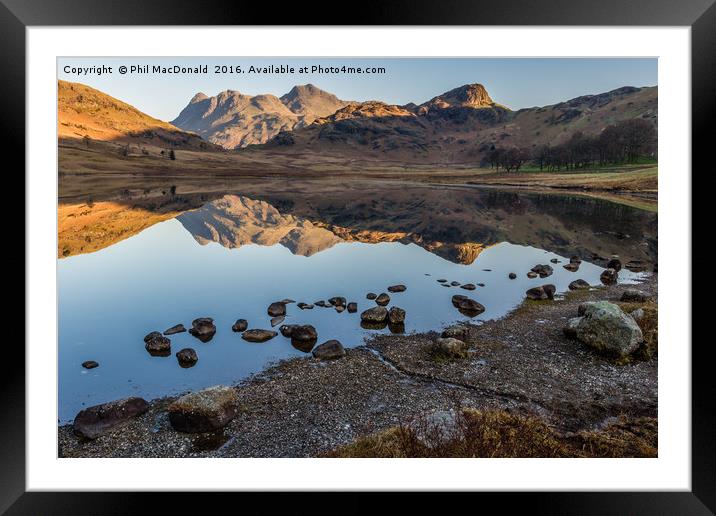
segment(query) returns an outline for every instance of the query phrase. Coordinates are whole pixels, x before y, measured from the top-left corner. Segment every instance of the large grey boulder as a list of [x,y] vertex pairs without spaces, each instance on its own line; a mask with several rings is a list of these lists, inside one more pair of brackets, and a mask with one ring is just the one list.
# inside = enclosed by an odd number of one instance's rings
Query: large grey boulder
[[130,397],[86,408],[79,412],[75,418],[73,424],[73,430],[76,435],[86,439],[94,439],[116,428],[125,423],[129,420],[146,412],[149,407],[148,403],[143,399],[138,397]]
[[468,344],[460,340],[450,337],[442,338],[443,337],[436,339],[433,350],[437,353],[452,358],[463,358],[467,356]]
[[214,386],[203,390],[185,395],[173,402],[168,408],[170,422],[173,428],[178,431],[191,433],[212,431],[221,428],[227,424],[236,416],[238,405],[238,396],[235,389],[227,386]]
[[586,302],[579,306],[580,317],[570,320],[565,332],[599,352],[611,356],[623,357],[637,350],[643,341],[642,332],[634,318],[622,311],[620,307],[613,303],[607,301]]

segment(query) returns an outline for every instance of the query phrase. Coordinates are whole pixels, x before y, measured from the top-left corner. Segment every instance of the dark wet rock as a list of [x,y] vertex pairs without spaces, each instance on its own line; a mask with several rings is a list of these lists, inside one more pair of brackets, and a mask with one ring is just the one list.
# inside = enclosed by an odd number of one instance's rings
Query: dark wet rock
[[468,345],[463,341],[453,338],[447,337],[449,338],[439,338],[435,341],[434,348],[434,352],[446,357],[455,358],[463,358],[467,356]]
[[467,326],[459,325],[454,325],[444,329],[441,335],[442,338],[452,338],[460,340],[466,342],[469,337],[469,329]]
[[460,282],[456,281],[453,281],[449,283],[451,284],[449,285],[454,286],[460,286]]
[[270,304],[267,310],[268,315],[272,317],[283,316],[281,315],[286,315],[286,303],[280,302],[274,302]]
[[291,339],[299,341],[317,341],[318,334],[314,326],[310,325],[297,325],[292,328],[291,334]]
[[390,301],[390,297],[387,293],[382,293],[376,297],[375,302],[380,306],[386,306]]
[[341,306],[345,307],[346,303],[346,298],[341,296],[337,296],[329,299],[328,301],[331,305],[335,307],[337,306]]
[[299,303],[297,303],[297,307],[302,310],[308,310],[313,309],[314,305],[301,302]]
[[291,324],[287,324],[289,325],[282,325],[279,329],[280,332],[284,337],[289,338],[291,337],[293,330],[297,325]]
[[245,331],[248,327],[248,321],[245,319],[238,319],[232,326],[232,330],[235,332],[241,332]]
[[188,367],[192,367],[198,361],[198,357],[194,349],[190,348],[185,348],[176,353],[177,359],[181,367],[187,368]]
[[285,320],[285,316],[279,316],[271,318],[270,323],[272,327],[274,327],[281,323]]
[[441,283],[445,283],[449,280],[445,279],[441,279],[443,278],[436,280],[437,282]]
[[542,300],[553,299],[556,288],[554,285],[548,284],[543,286],[533,287],[526,291],[526,295],[528,299],[535,300]]
[[336,305],[335,307],[335,311],[339,313],[342,313],[344,310],[345,312],[346,307],[345,305]]
[[493,270],[491,269],[481,269],[486,272],[490,272]]
[[314,302],[314,305],[319,307],[323,307],[330,306],[325,301],[321,300]]
[[99,363],[95,361],[91,360],[87,360],[89,361],[86,361],[81,364],[83,368],[87,369],[91,369],[95,368],[99,366]]
[[153,356],[169,356],[171,352],[171,342],[169,338],[165,337],[158,332],[153,332],[145,337],[145,349]]
[[215,386],[197,392],[191,393],[181,397],[169,405],[168,409],[170,423],[175,430],[188,433],[208,432],[216,430],[225,426],[236,416],[238,408],[238,396],[235,389],[225,386]]
[[580,264],[578,263],[570,263],[572,262],[569,263],[564,265],[563,268],[571,272],[576,272],[579,268]]
[[607,266],[608,270],[610,268],[616,270],[617,272],[621,270],[622,268],[622,262],[617,258],[612,258],[607,264]]
[[346,352],[342,344],[337,340],[329,340],[317,346],[312,352],[313,356],[321,360],[332,360],[344,357]]
[[453,305],[453,306],[457,308],[463,300],[468,299],[468,297],[464,295],[457,294],[452,296],[451,301]]
[[282,300],[281,303],[286,304],[290,304],[295,303],[294,299],[286,298]]
[[530,271],[538,274],[542,278],[552,275],[553,270],[551,266],[546,264],[540,264],[533,267]]
[[648,269],[647,263],[639,260],[632,260],[623,265],[625,268],[633,272],[642,272]]
[[403,322],[397,323],[392,323],[388,322],[388,328],[392,334],[401,334],[405,333],[405,325]]
[[534,272],[531,271],[526,274],[528,278],[533,279],[538,277],[538,274]]
[[127,398],[89,407],[80,411],[74,419],[73,428],[74,433],[78,436],[87,439],[94,439],[120,426],[129,420],[146,412],[149,407],[148,403],[144,399],[136,397]]
[[361,320],[360,327],[367,330],[380,330],[384,329],[388,326],[388,322],[386,318],[386,320],[376,322],[372,321]]
[[624,302],[634,302],[643,303],[648,301],[652,299],[652,297],[649,293],[635,289],[628,289],[623,292],[620,300]]
[[560,263],[560,260],[556,258],[554,258],[550,260],[550,262],[555,264]]
[[290,340],[292,347],[304,353],[310,353],[316,344],[316,340],[307,340],[309,341],[292,339]]
[[361,313],[361,320],[366,322],[375,323],[382,323],[386,321],[388,317],[388,310],[381,306],[377,306],[366,310]]
[[207,342],[211,340],[216,332],[216,326],[215,326],[212,318],[204,317],[202,318],[198,318],[192,321],[192,328],[189,329],[189,333],[203,342]]
[[606,285],[611,285],[617,283],[618,279],[618,271],[612,268],[607,268],[601,273],[600,278],[601,282]]
[[404,323],[406,315],[406,312],[403,308],[395,307],[391,307],[388,313],[388,319],[389,323],[394,324]]
[[511,273],[510,272],[508,276],[509,278],[509,279],[513,280],[517,278],[517,277],[516,273],[512,272]]
[[392,293],[396,293],[403,292],[407,290],[406,286],[402,284],[396,284],[398,285],[393,285],[388,287],[387,290]]
[[476,289],[476,287],[475,285],[471,283],[467,283],[467,284],[460,285],[462,289],[469,290],[471,291]]
[[448,283],[441,283],[440,286],[448,288],[449,288],[452,286]]
[[186,332],[186,329],[183,324],[178,324],[169,328],[164,331],[164,335],[172,335],[177,333]]
[[265,342],[275,337],[277,333],[273,331],[261,329],[250,329],[243,332],[241,337],[245,340],[251,342],[255,342],[260,343]]
[[575,255],[573,255],[570,259],[570,263],[576,264],[580,264],[582,261],[580,257]]
[[481,287],[485,287],[485,284],[483,283],[478,283],[477,286]]
[[586,290],[590,288],[590,287],[589,283],[582,279],[578,279],[573,281],[567,287],[571,290]]
[[635,320],[629,315],[623,312],[620,307],[607,301],[597,301],[580,304],[578,312],[580,316],[577,321],[570,320],[570,324],[574,329],[575,338],[597,351],[610,356],[624,357],[637,350],[643,340],[642,332]]
[[464,315],[471,317],[473,317],[482,313],[485,311],[485,307],[481,304],[474,300],[469,298],[465,298],[459,302],[457,307],[460,312]]
[[347,305],[347,310],[349,313],[353,313],[357,312],[358,306],[356,302],[349,302]]

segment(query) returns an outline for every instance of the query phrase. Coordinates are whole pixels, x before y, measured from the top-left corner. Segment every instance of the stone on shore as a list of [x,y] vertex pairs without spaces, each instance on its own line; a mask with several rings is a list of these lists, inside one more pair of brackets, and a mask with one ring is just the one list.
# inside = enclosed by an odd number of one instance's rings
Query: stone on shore
[[172,335],[178,333],[185,332],[187,331],[183,324],[178,324],[169,328],[164,331],[164,335]]
[[368,323],[382,323],[386,321],[388,317],[388,311],[385,307],[377,306],[366,310],[361,313],[361,320]]
[[173,402],[168,408],[170,423],[175,430],[188,433],[210,432],[223,427],[235,417],[238,409],[238,396],[235,389],[225,386],[216,386],[185,395]]
[[571,290],[588,290],[590,287],[589,283],[582,279],[578,279],[573,281],[567,286]]
[[620,307],[613,303],[607,301],[586,302],[579,306],[578,312],[580,316],[577,321],[571,320],[569,324],[573,329],[575,338],[597,351],[610,356],[623,357],[628,355],[637,350],[643,341],[643,333],[633,317],[623,312]]
[[275,337],[277,333],[273,331],[261,329],[249,329],[242,333],[241,338],[249,342],[263,343]]
[[467,326],[459,325],[454,325],[444,329],[441,335],[442,338],[452,338],[460,340],[466,342],[469,338],[469,329]]
[[312,353],[315,358],[322,360],[334,360],[345,356],[346,352],[342,344],[337,340],[329,340],[313,349]]
[[74,419],[73,428],[74,433],[80,437],[87,439],[94,439],[118,427],[129,420],[146,412],[149,407],[148,403],[143,399],[138,397],[131,397],[89,407],[80,411]]
[[607,264],[607,268],[615,269],[618,273],[622,268],[622,262],[617,258],[612,258]]
[[185,348],[176,353],[177,359],[181,367],[185,368],[194,366],[198,360],[198,357],[194,349],[190,348]]
[[464,342],[455,338],[446,337],[448,338],[438,338],[435,342],[433,350],[439,354],[452,358],[463,358],[467,356],[468,345]]

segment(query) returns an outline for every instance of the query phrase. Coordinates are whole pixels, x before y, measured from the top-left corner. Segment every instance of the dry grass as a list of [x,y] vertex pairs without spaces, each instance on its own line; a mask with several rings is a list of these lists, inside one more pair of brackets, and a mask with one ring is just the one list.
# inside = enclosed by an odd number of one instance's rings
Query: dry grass
[[642,360],[646,360],[650,359],[658,354],[658,304],[653,301],[648,301],[644,303],[632,302],[618,302],[617,304],[624,312],[629,313],[637,309],[642,309],[645,315],[640,319],[636,321],[642,332],[644,339],[642,346],[632,355],[631,359]]

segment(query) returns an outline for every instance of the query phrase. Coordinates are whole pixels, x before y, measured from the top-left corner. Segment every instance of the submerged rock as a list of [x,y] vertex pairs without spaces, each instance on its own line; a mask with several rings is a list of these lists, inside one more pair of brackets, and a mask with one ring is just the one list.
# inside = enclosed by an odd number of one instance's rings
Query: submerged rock
[[231,421],[236,415],[238,407],[238,396],[235,389],[225,386],[216,386],[183,396],[169,405],[168,409],[170,423],[175,430],[188,433],[209,432],[223,427]]
[[118,427],[129,420],[146,412],[149,407],[148,403],[143,399],[138,397],[130,397],[86,408],[79,412],[75,418],[73,424],[73,432],[80,437],[87,439],[94,439]]
[[190,348],[185,348],[176,353],[177,359],[181,367],[185,368],[194,366],[198,360],[198,357],[194,349]]
[[185,332],[187,331],[183,324],[178,324],[169,328],[164,331],[164,335],[172,335],[178,333]]
[[551,266],[546,264],[541,264],[533,267],[530,271],[537,274],[542,278],[549,276],[553,274],[553,270]]
[[235,332],[241,332],[245,331],[248,327],[248,321],[245,319],[238,319],[232,326],[232,330]]
[[313,349],[312,353],[314,357],[323,360],[334,360],[345,356],[346,352],[342,344],[337,340],[329,340]]
[[567,287],[571,290],[586,290],[590,288],[590,287],[589,283],[582,279],[578,279],[573,281]]
[[548,284],[543,286],[533,287],[526,291],[526,295],[528,299],[535,300],[540,300],[553,299],[556,291],[556,287],[552,284]]
[[476,289],[476,287],[475,285],[471,283],[466,283],[468,284],[462,284],[460,288],[471,291]]
[[451,284],[449,285],[454,286],[460,286],[460,282],[456,281],[453,281],[449,283]]
[[513,280],[517,278],[517,277],[516,273],[512,272],[510,272],[508,276],[509,278],[509,279]]
[[388,310],[381,306],[377,306],[372,308],[368,309],[361,313],[361,320],[365,322],[378,323],[382,323],[386,321],[388,317]]
[[390,297],[387,293],[382,293],[376,297],[375,302],[380,306],[386,306],[390,301]]
[[144,338],[145,344],[145,349],[153,356],[168,356],[171,352],[171,340],[158,332],[152,332]]
[[580,264],[578,263],[570,263],[572,262],[569,263],[564,265],[563,268],[571,272],[576,272],[579,268]]
[[189,333],[203,342],[207,342],[211,340],[216,332],[216,326],[215,326],[212,318],[204,317],[202,318],[198,318],[192,321],[192,328],[189,329]]
[[347,310],[349,313],[353,313],[357,312],[358,306],[356,302],[349,302],[347,305]]
[[291,324],[287,325],[282,325],[279,329],[280,332],[284,337],[289,338],[291,337],[293,330],[296,326],[297,325]]
[[560,263],[560,260],[556,258],[554,258],[550,260],[550,262],[555,264]]
[[538,274],[534,272],[531,271],[527,273],[527,277],[531,279],[538,277]]
[[582,261],[580,257],[576,255],[573,255],[570,259],[570,263],[575,264],[580,264]]
[[314,305],[301,302],[299,302],[298,304],[297,302],[297,307],[302,310],[308,310],[313,309]]
[[378,297],[377,296],[376,294],[371,292],[366,295],[366,298],[369,300],[374,300]]
[[451,301],[454,307],[459,307],[459,305],[463,300],[468,299],[468,297],[464,295],[457,294],[452,296]]
[[643,303],[648,301],[652,299],[652,297],[649,293],[635,289],[628,289],[623,292],[620,300],[624,302],[636,302]]
[[387,290],[392,293],[397,293],[406,291],[407,287],[405,285],[399,284],[397,285],[393,285],[388,287]]
[[576,321],[570,320],[569,326],[573,329],[575,338],[601,353],[611,356],[623,357],[637,350],[643,340],[643,334],[635,320],[629,315],[623,312],[620,307],[613,303],[607,301],[586,302],[579,306],[578,312],[580,316]]
[[320,307],[326,307],[327,305],[327,303],[325,301],[321,300],[314,302],[314,305]]
[[464,342],[455,338],[446,337],[448,338],[438,338],[435,342],[433,350],[439,354],[452,358],[463,358],[467,356],[468,345]]
[[435,280],[440,283],[445,283],[449,280],[442,278],[440,279]]
[[395,307],[391,307],[388,313],[388,317],[389,323],[393,324],[397,324],[402,323],[405,321],[406,312],[403,308]]
[[317,341],[318,334],[314,326],[310,325],[294,325],[291,331],[291,339],[299,341]]
[[261,329],[251,329],[244,332],[241,337],[245,340],[251,342],[255,342],[260,343],[265,342],[275,337],[277,333],[273,331]]
[[361,320],[360,327],[367,330],[380,330],[385,329],[388,325],[387,317],[384,321],[371,321]]
[[346,310],[346,309],[345,305],[337,305],[335,306],[335,310],[337,313],[341,313]]
[[267,309],[268,315],[272,317],[282,316],[286,314],[286,304],[280,300],[279,302],[275,302],[271,303]]
[[99,366],[99,363],[95,361],[91,360],[87,360],[89,361],[86,361],[81,364],[83,368],[87,369],[91,369],[95,368]]
[[281,323],[285,320],[285,316],[279,316],[271,318],[270,323],[272,327],[274,327]]
[[618,271],[612,268],[607,268],[601,273],[600,278],[601,282],[606,285],[616,284],[618,279]]
[[466,342],[469,338],[469,329],[467,326],[459,325],[454,325],[444,329],[441,335],[442,338],[452,338],[460,340]]
[[486,308],[481,304],[474,300],[469,298],[465,298],[460,301],[457,307],[460,313],[469,317],[474,317],[484,312]]

